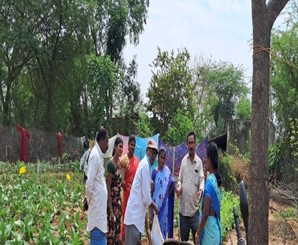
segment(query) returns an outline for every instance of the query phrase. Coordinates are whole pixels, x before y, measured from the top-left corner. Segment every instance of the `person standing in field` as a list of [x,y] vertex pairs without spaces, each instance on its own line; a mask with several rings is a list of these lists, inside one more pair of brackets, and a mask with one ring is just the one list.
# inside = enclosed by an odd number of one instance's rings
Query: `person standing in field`
[[121,190],[122,184],[120,160],[123,150],[123,141],[120,136],[115,139],[114,149],[113,152],[113,156],[107,166],[107,172],[108,170],[107,179],[108,201],[108,212],[107,210],[108,218],[108,227],[107,244],[114,245],[122,245],[121,236],[121,223],[122,211]]
[[178,197],[180,197],[180,208],[179,213],[180,225],[181,241],[189,241],[189,234],[191,229],[193,237],[194,242],[195,240],[195,235],[199,225],[199,206],[201,198],[204,188],[204,177],[202,161],[197,155],[195,151],[196,143],[196,136],[194,131],[190,131],[187,136],[187,140],[188,154],[184,156],[182,160],[178,179],[176,192]]
[[107,191],[106,182],[104,174],[105,171],[103,153],[107,152],[109,139],[108,130],[101,126],[97,133],[95,146],[93,147],[89,157],[88,164],[88,174],[86,184],[86,195],[88,206],[88,216],[87,229],[90,233],[90,245],[107,245],[107,239],[106,235],[107,231]]
[[141,237],[144,232],[144,227],[146,223],[147,234],[149,240],[149,244],[151,244],[151,239],[148,222],[147,215],[147,211],[148,207],[152,208],[157,215],[158,213],[158,209],[156,205],[152,200],[151,195],[151,167],[154,163],[158,150],[155,142],[151,139],[149,139],[146,149],[146,154],[140,162],[135,175],[132,186],[130,195],[128,201],[124,220],[125,228],[125,245],[141,245]]
[[131,189],[135,174],[137,170],[139,164],[139,160],[138,159],[135,155],[134,153],[136,145],[136,139],[134,135],[130,135],[129,137],[128,144],[128,153],[124,155],[121,159],[121,167],[123,168],[124,172],[124,181],[122,186],[123,188],[123,192],[122,213],[122,225],[121,234],[123,243],[125,243],[125,230],[124,221],[126,208]]
[[158,166],[152,171],[153,191],[152,199],[156,204],[159,210],[158,217],[160,227],[164,240],[168,238],[173,238],[173,227],[174,211],[175,181],[169,168],[165,165],[166,161],[166,151],[164,148],[160,148],[158,155]]
[[204,161],[204,166],[209,173],[207,178],[203,196],[202,201],[202,216],[200,224],[198,229],[196,233],[196,244],[207,245],[212,244],[219,245],[222,243],[221,232],[221,226],[220,213],[221,201],[222,197],[221,192],[219,188],[222,182],[221,177],[218,171],[218,164],[219,166],[218,157],[218,149],[215,143],[212,142],[207,145],[207,155]]

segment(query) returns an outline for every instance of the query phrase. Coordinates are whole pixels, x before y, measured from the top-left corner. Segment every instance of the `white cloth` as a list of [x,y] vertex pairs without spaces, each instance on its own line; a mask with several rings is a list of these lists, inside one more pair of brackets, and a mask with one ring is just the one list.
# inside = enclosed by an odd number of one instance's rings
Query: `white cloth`
[[87,230],[90,231],[96,227],[104,233],[108,232],[107,231],[107,192],[106,181],[104,175],[104,163],[103,154],[97,142],[91,151],[88,163],[89,167],[88,168],[88,175],[86,183],[86,195],[89,207],[88,208],[88,217]]
[[158,217],[157,215],[154,215],[152,227],[151,232],[151,239],[152,245],[163,245],[164,243],[164,241],[163,236],[161,231],[159,222]]
[[150,190],[151,190],[151,172],[147,156],[145,156],[140,162],[135,175],[132,186],[126,209],[125,217],[124,222],[125,225],[135,225],[139,231],[139,232],[144,233],[144,229],[146,213],[149,206],[152,202]]

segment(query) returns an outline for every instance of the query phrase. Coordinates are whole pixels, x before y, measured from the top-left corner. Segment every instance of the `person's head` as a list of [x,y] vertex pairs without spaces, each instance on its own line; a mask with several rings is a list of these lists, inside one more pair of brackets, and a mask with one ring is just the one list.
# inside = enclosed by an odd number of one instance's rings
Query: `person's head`
[[162,169],[164,166],[166,162],[166,150],[163,148],[161,148],[158,153],[158,165],[159,169]]
[[99,145],[99,146],[101,149],[102,153],[106,153],[107,150],[109,146],[108,144],[109,142],[109,137],[107,129],[103,127],[100,127],[97,133],[96,140]]
[[89,141],[87,137],[85,137],[85,140],[83,144],[83,148],[87,150],[88,148],[89,150]]
[[128,145],[128,151],[131,156],[133,155],[135,150],[136,144],[135,134],[134,136],[133,134],[129,136]]
[[146,153],[149,158],[151,166],[152,164],[153,166],[153,164],[158,153],[157,145],[156,144],[154,140],[153,139],[149,139],[148,142],[146,150]]
[[206,159],[205,157],[204,164],[205,170],[211,173],[214,173],[216,177],[218,182],[218,186],[222,185],[221,184],[221,179],[219,174],[218,171],[219,162],[218,161],[219,157],[218,153],[218,149],[217,145],[213,142],[210,142],[207,146]]
[[186,141],[188,149],[189,156],[192,156],[190,157],[194,156],[195,152],[196,142],[196,136],[194,131],[190,131],[187,136],[187,141]]
[[112,156],[113,154],[113,157],[116,153],[118,156],[118,157],[122,155],[123,149],[123,141],[121,137],[117,137],[115,140],[113,152]]

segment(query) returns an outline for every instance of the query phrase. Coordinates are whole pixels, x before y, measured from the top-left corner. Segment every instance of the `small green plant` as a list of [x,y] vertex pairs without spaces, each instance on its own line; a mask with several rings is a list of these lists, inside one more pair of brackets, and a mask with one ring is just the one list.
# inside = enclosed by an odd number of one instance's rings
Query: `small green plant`
[[293,208],[287,208],[289,209],[282,210],[281,213],[280,212],[282,218],[294,218],[296,216],[297,210],[296,210]]

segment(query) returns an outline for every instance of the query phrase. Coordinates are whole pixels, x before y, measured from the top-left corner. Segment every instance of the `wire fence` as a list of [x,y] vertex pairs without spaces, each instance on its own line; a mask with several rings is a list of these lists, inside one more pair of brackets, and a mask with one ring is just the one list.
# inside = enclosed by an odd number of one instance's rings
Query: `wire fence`
[[[56,132],[48,132],[35,129],[28,129],[30,136],[27,140],[27,162],[35,163],[38,161],[43,161],[57,163],[58,161],[58,141],[56,136]],[[284,159],[281,161],[276,161],[274,166],[269,166],[269,179],[271,186],[278,187],[282,187],[282,189],[287,189],[291,191],[291,193],[298,193],[298,160],[297,157],[292,159]],[[0,161],[7,162],[15,162],[21,159],[21,133],[15,128],[0,126]],[[84,151],[83,147],[83,138],[77,138],[72,136],[64,135],[62,137],[62,146],[61,144],[63,158],[70,160],[79,160]]]
[[[30,137],[26,139],[27,143],[27,162],[35,163],[38,161],[44,161],[56,163],[58,162],[58,142],[55,132],[47,132],[39,130],[33,129],[26,130],[30,133]],[[21,159],[21,133],[16,128],[12,128],[0,126],[0,161],[7,162],[15,162]],[[79,160],[84,151],[82,144],[82,139],[73,137],[72,136],[62,135],[62,140],[61,145],[63,158],[70,160]]]

